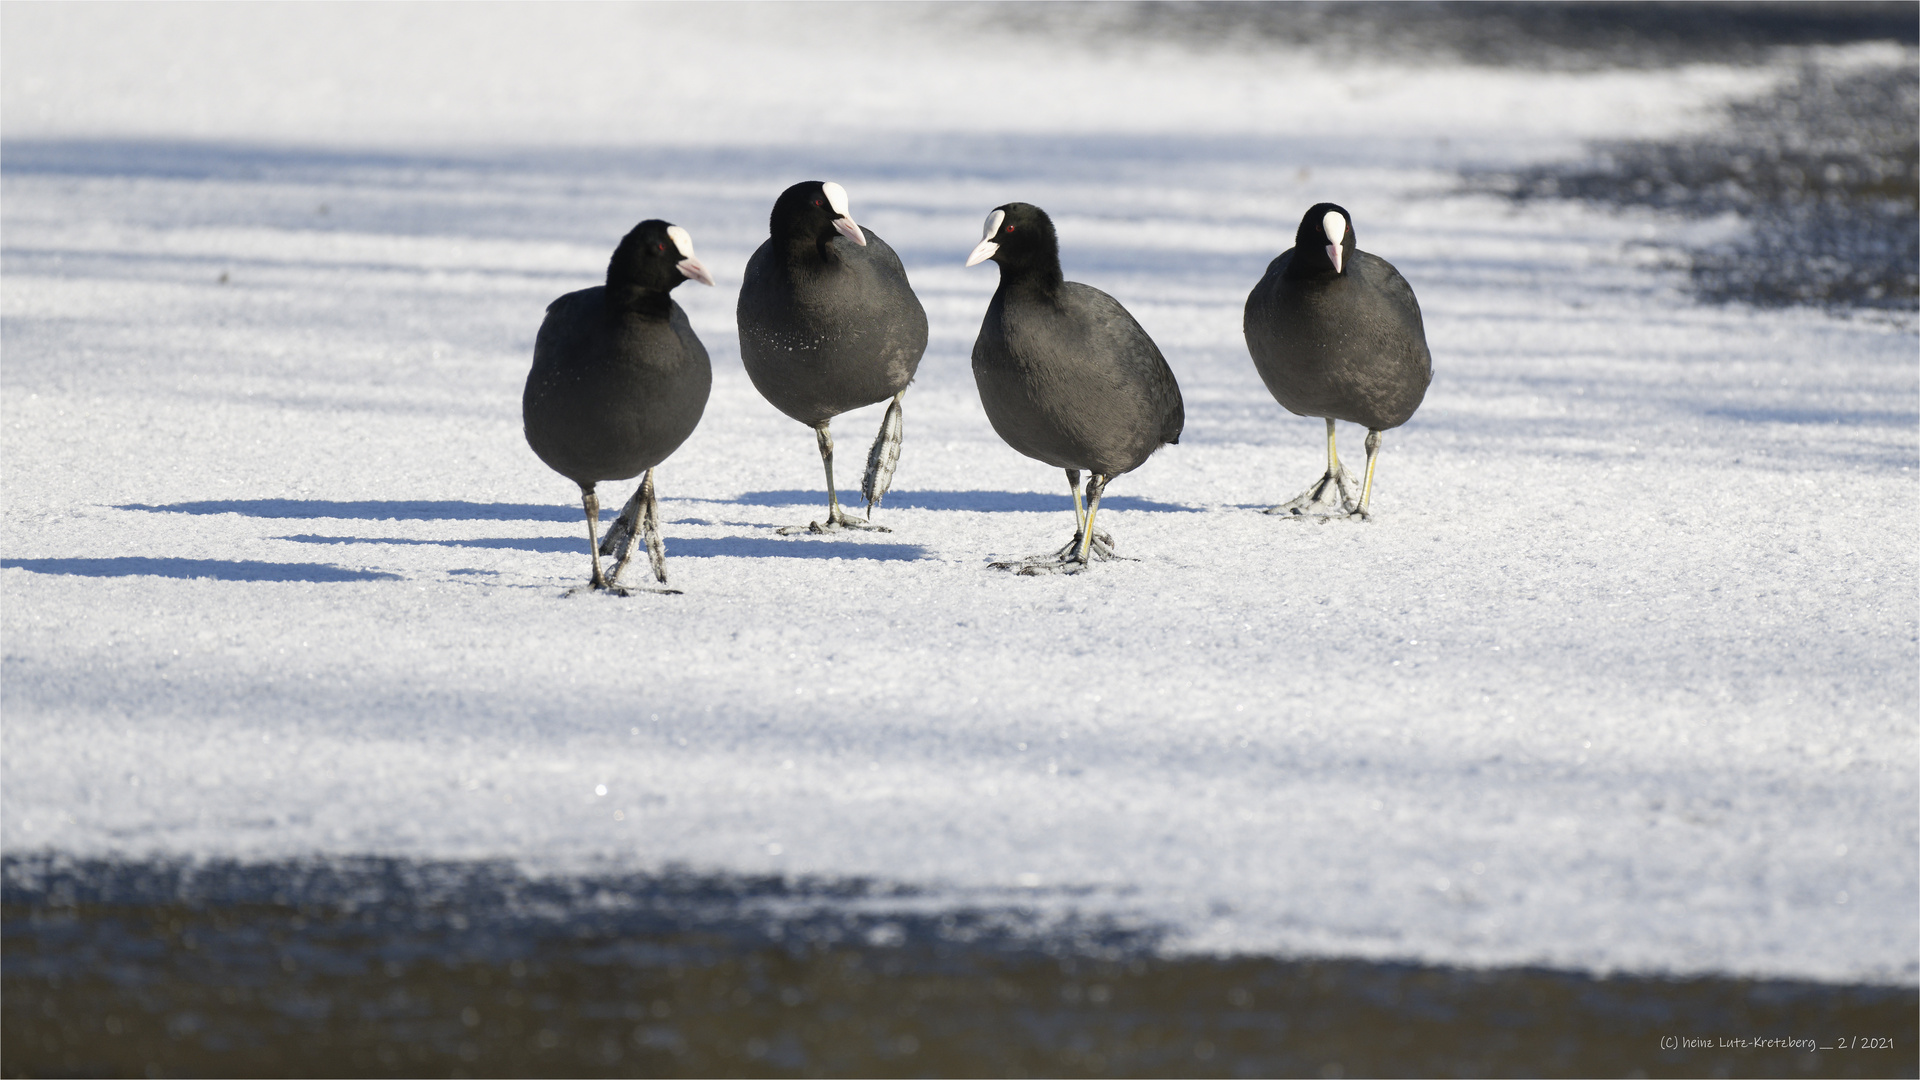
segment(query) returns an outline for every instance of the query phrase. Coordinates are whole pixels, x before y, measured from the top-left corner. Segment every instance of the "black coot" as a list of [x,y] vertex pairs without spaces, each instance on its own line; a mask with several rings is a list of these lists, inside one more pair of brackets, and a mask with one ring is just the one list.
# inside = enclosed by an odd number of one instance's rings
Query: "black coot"
[[838,183],[810,181],[788,187],[777,200],[770,215],[770,237],[750,257],[736,313],[743,364],[758,391],[781,412],[814,429],[826,476],[829,505],[827,519],[804,528],[819,533],[851,528],[890,531],[844,514],[839,505],[833,477],[833,444],[828,425],[835,415],[892,398],[870,455],[862,486],[868,520],[889,486],[899,454],[902,432],[901,401],[928,343],[928,322],[897,255],[878,235],[863,229],[850,218],[846,192]]
[[[1064,470],[1075,500],[1075,539],[1056,553],[997,566],[1028,573],[1084,570],[1090,557],[1112,558],[1111,540],[1093,527],[1099,501],[1108,481],[1139,466],[1160,446],[1178,442],[1185,419],[1178,383],[1158,348],[1130,313],[1109,295],[1083,284],[1064,281],[1053,223],[1037,206],[1015,202],[997,208],[988,216],[983,239],[966,261],[969,267],[991,258],[1000,265],[1000,283],[990,303],[972,353],[972,366],[985,411],[996,432],[1017,451]],[[1082,470],[1091,474],[1083,507],[1079,482]]]
[[[528,444],[545,463],[580,486],[589,535],[592,575],[588,588],[625,594],[618,581],[631,556],[635,531],[643,531],[656,578],[665,583],[664,548],[659,535],[652,470],[690,435],[701,418],[712,384],[709,357],[681,309],[669,292],[688,277],[711,286],[714,281],[695,255],[688,231],[662,220],[641,221],[620,243],[609,264],[606,284],[566,294],[550,304],[536,340],[533,364],[523,392],[523,423]],[[647,474],[607,536],[620,555],[611,577],[603,577],[596,533],[598,514],[596,482],[629,478]]]
[[[1250,354],[1265,384],[1279,403],[1295,414],[1327,420],[1328,473],[1295,499],[1265,512],[1303,516],[1316,509],[1367,519],[1381,432],[1404,424],[1418,408],[1431,381],[1431,362],[1419,306],[1411,287],[1389,262],[1358,249],[1350,215],[1338,205],[1320,202],[1307,211],[1297,231],[1295,246],[1274,259],[1246,301],[1243,327]],[[1367,466],[1357,505],[1352,498],[1353,477],[1338,460],[1334,442],[1335,419],[1366,425]]]

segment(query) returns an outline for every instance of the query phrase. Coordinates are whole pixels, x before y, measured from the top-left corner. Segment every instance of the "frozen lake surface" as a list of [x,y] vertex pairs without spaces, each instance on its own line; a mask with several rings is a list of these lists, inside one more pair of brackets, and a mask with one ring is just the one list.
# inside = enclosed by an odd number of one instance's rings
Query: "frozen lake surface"
[[[1048,41],[946,16],[845,9],[461,9],[231,8],[221,34],[193,35],[152,9],[25,7],[7,11],[0,302],[5,468],[0,840],[9,856],[266,861],[334,857],[509,861],[538,876],[662,871],[870,880],[913,888],[916,906],[1003,907],[1159,929],[1166,950],[1911,984],[1920,974],[1916,472],[1920,409],[1913,317],[1697,305],[1657,244],[1740,225],[1465,192],[1457,171],[1565,159],[1590,138],[1679,137],[1792,72],[1763,66],[1548,73]],[[562,599],[588,571],[575,490],[526,449],[517,400],[545,303],[598,281],[618,236],[645,216],[685,225],[720,285],[676,291],[716,362],[705,422],[658,474],[670,572],[684,595]],[[1186,435],[1111,488],[1100,519],[1128,558],[1074,578],[1013,579],[985,564],[1054,547],[1072,532],[1062,477],[1000,443],[978,407],[967,358],[995,273],[960,268],[988,209],[1019,198],[1053,213],[1068,274],[1125,302],[1165,351],[1186,395]],[[822,504],[812,436],[760,399],[740,368],[731,313],[742,270],[781,188],[806,177],[843,183],[856,218],[899,250],[932,322],[932,343],[905,403],[906,443],[879,535],[778,537]],[[1301,524],[1257,514],[1320,475],[1320,422],[1287,415],[1260,386],[1239,333],[1243,297],[1317,199],[1350,208],[1361,247],[1394,261],[1420,294],[1437,375],[1422,411],[1385,438],[1372,523]],[[838,422],[841,445],[865,449],[877,407]],[[1834,65],[1887,60],[1877,47],[1831,51]]]

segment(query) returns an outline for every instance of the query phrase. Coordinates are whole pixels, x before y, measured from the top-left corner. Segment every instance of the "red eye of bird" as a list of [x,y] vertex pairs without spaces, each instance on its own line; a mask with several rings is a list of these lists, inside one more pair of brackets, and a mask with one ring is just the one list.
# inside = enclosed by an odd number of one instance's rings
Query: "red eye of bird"
[[656,243],[656,251],[664,253],[664,245]]
[[1011,233],[1015,231],[1015,226],[1011,225],[1007,225],[1005,228],[1005,233]]
[[818,199],[813,200],[813,205],[818,207],[823,205],[822,200]]

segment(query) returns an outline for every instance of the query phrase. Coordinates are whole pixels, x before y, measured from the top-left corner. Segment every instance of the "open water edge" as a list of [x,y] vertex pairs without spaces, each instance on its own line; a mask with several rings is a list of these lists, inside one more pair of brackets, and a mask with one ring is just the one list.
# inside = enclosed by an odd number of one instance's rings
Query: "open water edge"
[[258,864],[78,862],[51,857],[6,858],[0,908],[0,1071],[9,1076],[337,1075],[1014,1076],[1915,1076],[1920,999],[1916,988],[1728,978],[1599,977],[1544,969],[1464,969],[1354,960],[1162,956],[1157,928],[1042,917],[1017,907],[958,909],[885,886],[681,874],[532,879],[503,864],[416,863],[382,859]]

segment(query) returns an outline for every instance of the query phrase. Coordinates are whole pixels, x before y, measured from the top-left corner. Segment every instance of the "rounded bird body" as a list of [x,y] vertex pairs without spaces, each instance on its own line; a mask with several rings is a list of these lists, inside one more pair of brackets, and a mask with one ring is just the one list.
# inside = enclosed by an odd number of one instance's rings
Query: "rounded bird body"
[[535,343],[534,362],[523,394],[523,416],[529,446],[553,470],[581,484],[632,478],[664,461],[691,435],[701,418],[712,386],[709,356],[679,305],[663,295],[665,309],[639,310],[610,303],[603,285],[563,295],[550,305]]
[[[1001,277],[972,352],[972,365],[984,409],[995,431],[1016,451],[1064,470],[1075,500],[1077,534],[1072,542],[1051,556],[997,565],[1027,573],[1082,569],[1092,554],[1111,558],[1111,544],[1093,528],[1101,495],[1110,479],[1136,469],[1164,444],[1177,443],[1185,422],[1182,397],[1171,369],[1148,334],[1117,300],[1100,290],[1063,279],[1053,224],[1044,212],[1031,204],[1011,203],[995,209],[967,266],[991,259],[999,264]],[[1092,474],[1083,510],[1079,484],[1082,471]]]
[[1177,442],[1183,426],[1183,403],[1167,363],[1144,329],[1109,294],[1077,282],[1062,282],[1055,297],[1002,288],[992,298],[973,350],[972,365],[984,409],[996,432],[1016,451],[1054,466],[1113,477],[1134,470],[1162,445]]
[[[605,284],[565,294],[550,304],[536,338],[533,361],[522,395],[523,425],[528,444],[544,463],[580,486],[593,567],[589,588],[617,590],[636,532],[644,531],[655,576],[665,582],[664,546],[660,540],[651,470],[675,451],[697,428],[711,389],[709,355],[670,291],[689,277],[712,286],[712,277],[695,256],[687,231],[659,220],[642,221],[623,238],[610,261]],[[607,536],[620,555],[610,579],[601,574],[596,483],[642,475],[646,476]]]
[[892,398],[869,456],[862,486],[869,516],[889,487],[899,455],[903,428],[902,400],[928,344],[928,321],[897,254],[878,236],[860,227],[850,216],[846,191],[834,182],[807,181],[790,186],[777,198],[769,218],[770,236],[749,259],[736,310],[742,363],[757,390],[782,413],[814,429],[829,492],[827,520],[780,531],[830,533],[846,528],[889,531],[843,513],[833,479],[832,418],[845,412]]
[[1247,300],[1243,328],[1257,371],[1277,401],[1294,414],[1360,423],[1373,430],[1387,430],[1404,424],[1418,408],[1431,381],[1431,362],[1419,307],[1410,286],[1390,263],[1369,253],[1355,251],[1339,275],[1287,276],[1297,248],[1276,257]]
[[927,319],[897,255],[879,236],[862,228],[864,247],[840,235],[801,245],[764,241],[747,264],[737,310],[742,362],[756,388],[772,405],[795,420],[813,427],[839,414],[883,401],[908,388],[929,340]]
[[[1337,491],[1341,512],[1364,519],[1369,516],[1370,494],[1382,432],[1405,424],[1421,405],[1433,374],[1419,305],[1410,285],[1388,261],[1358,249],[1349,212],[1333,203],[1320,203],[1307,210],[1298,228],[1295,246],[1274,259],[1247,298],[1242,322],[1249,353],[1265,385],[1280,404],[1297,415],[1324,418],[1327,424],[1328,472],[1301,496],[1267,512],[1299,515],[1331,507]],[[1353,478],[1340,463],[1334,446],[1334,423],[1338,419],[1367,426],[1368,465],[1357,505],[1348,491]]]

